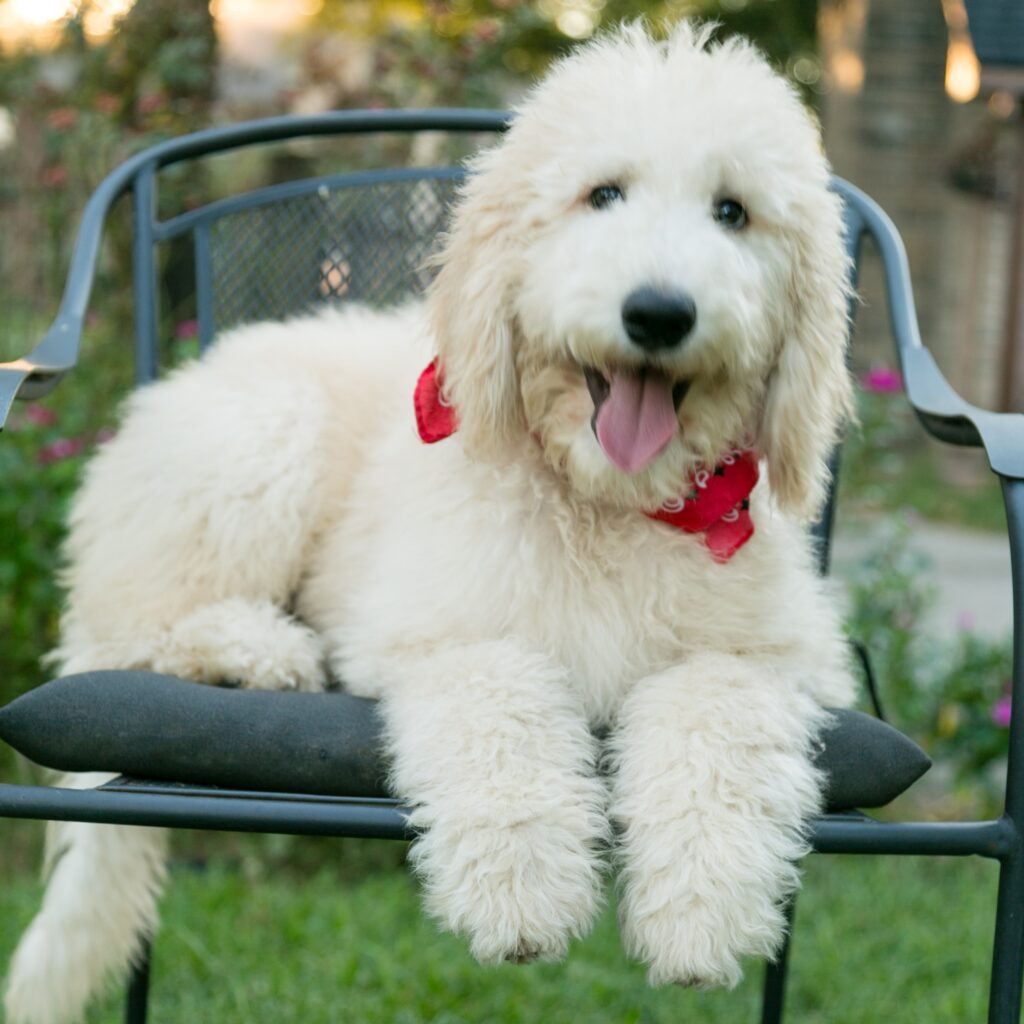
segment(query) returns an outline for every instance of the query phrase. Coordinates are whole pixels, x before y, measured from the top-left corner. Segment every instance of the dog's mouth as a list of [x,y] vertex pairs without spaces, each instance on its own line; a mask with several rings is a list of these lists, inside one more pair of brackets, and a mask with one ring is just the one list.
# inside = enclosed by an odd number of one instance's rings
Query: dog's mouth
[[646,467],[668,444],[679,430],[677,411],[690,386],[690,380],[674,381],[661,370],[651,366],[617,368],[604,372],[585,366],[582,370],[595,407],[591,424],[598,442],[608,459],[624,473],[633,474]]

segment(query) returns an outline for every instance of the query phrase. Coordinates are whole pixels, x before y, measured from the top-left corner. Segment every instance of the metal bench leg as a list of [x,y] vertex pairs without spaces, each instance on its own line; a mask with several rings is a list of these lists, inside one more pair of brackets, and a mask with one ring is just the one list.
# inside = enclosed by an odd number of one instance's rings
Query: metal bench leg
[[766,963],[762,1005],[761,1024],[781,1024],[783,1013],[790,947],[795,914],[796,896],[794,895],[788,903],[785,910],[786,920],[786,935],[776,960]]
[[1014,612],[1012,710],[1009,737],[1005,813],[1002,821],[1013,838],[1008,853],[1001,857],[988,1018],[989,1024],[1019,1024],[1021,1003],[1022,959],[1024,952],[1024,794],[1024,634],[1024,480],[1001,476],[1009,532]]
[[125,1010],[125,1024],[146,1024],[147,1017],[152,945],[148,939],[142,950],[140,958],[133,968],[128,986]]
[[998,891],[994,947],[988,1019],[989,1024],[1019,1024],[1021,1007],[1022,961],[1024,954],[1024,852],[1018,843],[1010,856],[1001,863]]

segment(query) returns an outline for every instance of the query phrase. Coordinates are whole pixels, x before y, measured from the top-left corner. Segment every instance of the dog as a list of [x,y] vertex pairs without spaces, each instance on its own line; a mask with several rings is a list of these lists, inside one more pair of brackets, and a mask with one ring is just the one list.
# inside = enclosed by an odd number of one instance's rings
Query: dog
[[[827,493],[827,457],[852,409],[845,359],[849,290],[841,211],[813,117],[752,45],[685,22],[659,42],[636,24],[593,40],[560,62],[523,101],[506,136],[472,161],[426,302],[383,313],[356,307],[228,332],[204,358],[131,398],[121,432],[92,459],[71,514],[65,579],[68,598],[56,660],[64,673],[101,668],[145,668],[206,682],[315,691],[334,677],[353,693],[381,699],[393,790],[408,802],[419,837],[410,853],[430,912],[484,963],[560,959],[598,914],[609,860],[620,872],[620,926],[627,953],[646,963],[651,984],[735,985],[745,956],[772,957],[784,936],[783,904],[796,887],[808,820],[822,807],[822,782],[808,755],[830,707],[850,704],[853,687],[837,602],[816,574],[806,526]],[[51,827],[49,889],[13,960],[5,1001],[10,1024],[67,1024],[108,976],[125,971],[155,925],[166,843],[162,830],[59,823]],[[95,785],[105,777],[73,776],[64,785]]]

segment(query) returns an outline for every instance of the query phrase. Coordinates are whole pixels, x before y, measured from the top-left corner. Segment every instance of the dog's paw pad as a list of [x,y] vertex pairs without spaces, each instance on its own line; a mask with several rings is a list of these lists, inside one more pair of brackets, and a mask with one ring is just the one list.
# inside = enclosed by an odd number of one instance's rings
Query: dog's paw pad
[[505,956],[505,961],[512,964],[523,965],[531,963],[537,960],[540,955],[540,949],[534,945],[523,943],[519,943],[515,949]]
[[675,979],[672,984],[682,989],[705,990],[726,984],[728,983],[724,981],[717,981],[695,974],[685,974],[680,977]]

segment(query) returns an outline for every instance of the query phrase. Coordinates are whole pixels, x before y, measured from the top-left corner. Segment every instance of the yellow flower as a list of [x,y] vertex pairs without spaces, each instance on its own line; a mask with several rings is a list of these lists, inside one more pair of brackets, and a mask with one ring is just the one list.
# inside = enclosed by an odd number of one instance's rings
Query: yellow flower
[[937,723],[937,732],[944,738],[950,738],[957,732],[963,720],[963,712],[959,705],[953,704],[944,704],[940,710]]

